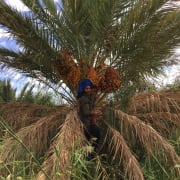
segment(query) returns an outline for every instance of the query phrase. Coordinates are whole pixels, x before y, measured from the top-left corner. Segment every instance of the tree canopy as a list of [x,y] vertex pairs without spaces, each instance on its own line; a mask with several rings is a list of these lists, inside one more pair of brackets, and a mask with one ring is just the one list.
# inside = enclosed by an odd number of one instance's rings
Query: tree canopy
[[[71,0],[62,1],[62,6],[57,6],[54,1],[46,0],[41,2],[37,0],[23,0],[22,2],[29,8],[29,12],[20,12],[8,5],[3,1],[0,2],[0,13],[1,11],[0,23],[1,27],[6,29],[15,40],[20,47],[18,53],[5,48],[0,48],[0,61],[3,66],[10,67],[29,76],[40,79],[46,78],[46,82],[63,84],[64,81],[74,95],[76,88],[72,86],[72,75],[70,75],[71,80],[69,83],[66,78],[71,71],[65,71],[64,75],[57,73],[65,66],[69,63],[68,58],[70,58],[70,63],[79,68],[82,75],[79,79],[87,77],[86,66],[96,68],[97,73],[100,74],[102,70],[102,65],[111,66],[120,72],[122,87],[126,87],[130,84],[137,84],[148,76],[155,76],[161,71],[163,67],[169,64],[166,59],[173,53],[173,49],[177,46],[180,41],[180,15],[179,8],[172,4],[166,0],[151,0],[147,1],[141,0],[131,0],[127,1],[107,0],[103,1],[99,0],[94,0],[90,1],[86,0],[71,1]],[[99,71],[97,67],[101,67]]]

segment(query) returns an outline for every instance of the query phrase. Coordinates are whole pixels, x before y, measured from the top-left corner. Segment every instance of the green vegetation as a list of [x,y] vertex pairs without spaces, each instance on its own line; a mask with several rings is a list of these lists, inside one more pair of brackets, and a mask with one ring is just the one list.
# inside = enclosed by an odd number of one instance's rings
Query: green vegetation
[[34,93],[33,94],[34,85],[30,87],[29,83],[26,83],[19,94],[17,93],[17,89],[13,89],[11,85],[10,80],[2,80],[4,81],[0,81],[0,103],[17,102],[32,103],[44,105],[53,105],[52,98],[50,95],[44,93],[43,95],[41,92],[41,91]]

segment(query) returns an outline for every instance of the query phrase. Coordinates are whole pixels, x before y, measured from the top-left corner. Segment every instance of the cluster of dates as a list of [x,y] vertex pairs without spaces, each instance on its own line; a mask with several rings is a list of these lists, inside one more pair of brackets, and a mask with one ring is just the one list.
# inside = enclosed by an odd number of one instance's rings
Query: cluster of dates
[[57,72],[63,79],[66,84],[75,89],[77,88],[78,84],[82,79],[86,78],[91,80],[101,92],[106,93],[111,93],[115,91],[119,88],[121,84],[120,75],[117,70],[111,67],[103,66],[104,67],[99,69],[100,65],[96,68],[89,67],[85,66],[83,66],[74,62],[72,55],[65,50],[63,49],[60,51],[61,61],[56,60],[54,66]]

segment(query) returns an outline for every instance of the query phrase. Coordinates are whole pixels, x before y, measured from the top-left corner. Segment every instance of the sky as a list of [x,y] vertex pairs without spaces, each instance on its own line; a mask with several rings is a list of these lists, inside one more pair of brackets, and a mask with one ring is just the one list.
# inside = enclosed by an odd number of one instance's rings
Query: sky
[[17,10],[24,11],[28,11],[28,8],[25,6],[23,4],[20,0],[5,0],[5,2],[11,5],[17,9]]
[[[173,66],[170,68],[168,68],[164,69],[166,76],[167,77],[161,76],[159,76],[158,81],[158,83],[162,85],[169,84],[173,82],[175,77],[179,76],[180,78],[180,47],[179,47],[175,50],[175,54],[179,59],[179,60],[178,64]],[[23,76],[22,75],[18,73],[14,74],[13,71],[7,71],[7,69],[3,70],[5,71],[0,70],[0,79],[9,79],[9,77],[12,81],[12,86],[16,88],[18,86],[19,89],[21,89],[26,82],[34,83],[38,83],[37,84],[39,83],[30,78],[23,78]],[[7,33],[5,33],[3,29],[0,29],[0,46],[3,47],[8,47],[14,50],[18,50],[16,49],[19,48],[13,40],[9,37]],[[22,2],[19,0],[5,0],[6,2],[6,3],[10,4],[14,7],[18,9],[20,11],[28,11],[28,8],[24,6]],[[177,2],[180,7],[180,1],[176,1],[176,4]],[[55,0],[56,3],[58,3],[58,0]]]
[[[20,91],[24,86],[27,82],[28,82],[33,85],[35,84],[36,85],[34,89],[34,91],[38,91],[39,87],[43,88],[43,85],[41,84],[39,84],[39,82],[29,77],[26,77],[19,73],[13,73],[15,72],[11,69],[12,70],[6,69],[2,70],[0,70],[0,80],[3,79],[11,79],[11,84],[13,88],[17,88]],[[10,36],[4,30],[0,28],[0,47],[7,47],[13,50],[19,50],[20,47],[18,47],[15,41],[10,38]],[[25,11],[29,11],[29,9],[25,6],[24,5],[21,1],[22,0],[5,0],[6,3],[11,5],[11,6],[16,8],[17,10],[22,12]],[[60,0],[55,0],[56,3],[59,4]]]

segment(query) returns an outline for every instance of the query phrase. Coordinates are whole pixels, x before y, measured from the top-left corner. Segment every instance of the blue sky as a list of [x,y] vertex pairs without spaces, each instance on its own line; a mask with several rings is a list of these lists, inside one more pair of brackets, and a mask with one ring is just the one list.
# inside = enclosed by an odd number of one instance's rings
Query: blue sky
[[[22,75],[18,73],[14,74],[15,73],[11,70],[9,70],[5,69],[4,71],[0,70],[0,79],[9,79],[9,77],[12,81],[13,88],[14,87],[18,87],[20,90],[26,82],[35,83],[39,84],[38,83],[30,78],[23,78],[23,76]],[[173,82],[174,78],[178,76],[180,77],[180,47],[179,47],[175,50],[175,54],[176,58],[179,58],[179,62],[178,64],[173,66],[170,68],[166,68],[165,71],[166,77],[160,76],[158,82],[162,85]],[[8,34],[2,29],[0,29],[0,46],[3,47],[7,47],[14,50],[18,50],[19,48],[16,44],[16,42],[10,38]],[[14,7],[20,11],[28,11],[28,8],[24,6],[22,2],[19,0],[4,0],[9,4],[10,4]],[[56,4],[57,3],[61,1],[55,0]],[[180,5],[180,1],[179,1],[175,3],[179,3],[179,7]],[[60,6],[60,3],[59,4]]]

